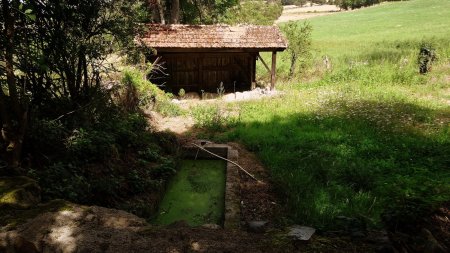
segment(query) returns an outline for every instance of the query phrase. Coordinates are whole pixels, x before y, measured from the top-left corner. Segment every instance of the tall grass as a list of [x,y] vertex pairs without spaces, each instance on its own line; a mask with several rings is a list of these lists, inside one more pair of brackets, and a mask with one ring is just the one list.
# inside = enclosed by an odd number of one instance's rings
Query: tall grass
[[[309,67],[298,73],[294,80],[287,81],[288,63],[286,55],[281,53],[277,70],[283,82],[277,87],[286,93],[280,98],[240,103],[240,121],[226,131],[212,132],[213,137],[222,141],[240,141],[257,154],[269,170],[286,207],[288,217],[294,222],[325,228],[337,227],[337,216],[353,217],[371,226],[381,226],[381,213],[404,208],[411,200],[431,208],[444,201],[450,201],[450,134],[450,35],[450,15],[444,15],[450,6],[450,0],[413,0],[406,2],[389,3],[366,9],[311,19],[315,55],[310,61]],[[438,53],[438,61],[428,75],[418,75],[417,57],[420,46],[424,41],[432,43]],[[325,54],[330,58],[333,66],[330,70],[323,67],[322,58]],[[259,77],[265,77],[264,70],[259,68]]]
[[269,168],[272,176],[285,200],[289,215],[295,221],[321,227],[331,227],[335,218],[340,215],[365,219],[370,225],[380,225],[380,214],[393,203],[411,198],[421,198],[433,203],[450,198],[450,189],[448,183],[450,176],[448,171],[449,161],[447,154],[450,150],[449,129],[440,117],[450,111],[413,103],[406,98],[396,97],[395,93],[378,91],[374,89],[360,92],[351,88],[331,86],[317,86],[315,87],[303,88],[280,99],[268,100],[260,103],[250,102],[241,105],[242,121],[238,126],[219,138],[230,140],[239,140],[258,155]]

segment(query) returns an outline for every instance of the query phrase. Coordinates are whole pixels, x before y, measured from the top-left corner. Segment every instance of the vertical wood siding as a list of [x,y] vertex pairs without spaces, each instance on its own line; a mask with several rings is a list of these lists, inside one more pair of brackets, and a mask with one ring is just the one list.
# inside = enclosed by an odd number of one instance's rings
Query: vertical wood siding
[[255,80],[255,73],[256,53],[165,53],[158,55],[162,57],[159,62],[165,69],[165,74],[154,72],[150,75],[150,80],[154,83],[161,85],[163,89],[177,94],[182,87],[187,92],[193,91],[198,92],[202,90],[209,92],[216,92],[221,82],[223,82],[226,92],[234,92],[234,81],[236,84],[236,91],[250,90],[252,84]]

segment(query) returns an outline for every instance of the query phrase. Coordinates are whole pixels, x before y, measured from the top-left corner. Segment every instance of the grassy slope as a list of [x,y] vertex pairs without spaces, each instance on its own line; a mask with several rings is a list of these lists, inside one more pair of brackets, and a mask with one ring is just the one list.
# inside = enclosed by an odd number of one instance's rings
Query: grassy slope
[[449,19],[450,11],[450,1],[446,0],[413,0],[407,3],[401,2],[395,2],[385,3],[379,6],[324,17],[320,17],[311,20],[311,24],[316,28],[313,33],[313,38],[317,46],[325,51],[334,55],[342,54],[343,52],[348,53],[348,49],[354,47],[367,47],[367,43],[371,43],[381,41],[387,41],[419,39],[423,37],[433,37],[442,38],[447,37],[450,33]]
[[[315,18],[310,21],[314,27],[313,42],[318,53],[316,57],[326,54],[331,56],[334,68],[331,72],[320,71],[320,63],[311,67],[322,79],[305,83],[289,82],[279,87],[287,93],[284,98],[241,103],[241,121],[232,129],[216,138],[227,140],[238,140],[257,153],[270,170],[274,180],[284,198],[289,217],[296,222],[322,227],[337,227],[336,216],[343,215],[360,219],[372,225],[380,225],[380,215],[387,210],[397,210],[413,200],[415,206],[407,209],[415,212],[418,208],[416,203],[423,202],[429,206],[444,200],[450,200],[450,166],[449,93],[450,20],[448,0],[417,0],[406,2],[389,3],[357,11]],[[423,39],[431,37],[440,57],[432,73],[426,77],[417,74],[416,58],[419,45]],[[287,71],[286,55],[281,55],[279,72],[283,73]]]

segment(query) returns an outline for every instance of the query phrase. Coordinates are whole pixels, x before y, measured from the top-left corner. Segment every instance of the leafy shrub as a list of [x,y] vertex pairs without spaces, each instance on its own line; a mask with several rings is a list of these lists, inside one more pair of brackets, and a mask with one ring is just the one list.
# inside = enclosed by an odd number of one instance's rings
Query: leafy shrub
[[81,128],[79,129],[75,129],[72,134],[68,137],[67,142],[67,150],[70,155],[75,159],[86,161],[91,161],[101,159],[107,157],[111,154],[111,149],[115,142],[114,136],[110,133],[102,131],[90,130]]
[[127,176],[127,181],[129,184],[131,192],[135,193],[139,193],[144,192],[147,185],[147,182],[144,177],[141,176],[137,171],[133,169],[133,170],[130,171]]
[[168,179],[173,176],[176,172],[175,168],[175,164],[173,160],[168,159],[164,159],[160,165],[150,171],[150,175],[154,178],[164,179]]
[[43,199],[48,200],[56,198],[63,198],[77,203],[101,205],[111,207],[121,207],[121,203],[140,194],[145,193],[159,192],[164,182],[175,173],[175,163],[170,156],[171,150],[160,146],[160,138],[149,131],[148,119],[139,111],[131,110],[125,110],[114,104],[108,93],[102,90],[94,90],[92,96],[92,101],[83,105],[77,106],[75,110],[69,107],[58,108],[54,109],[55,113],[51,117],[57,120],[37,119],[32,121],[33,126],[27,140],[32,144],[27,147],[42,165],[36,169],[29,169],[29,175],[38,180],[43,190]]
[[179,107],[171,102],[172,96],[166,93],[144,78],[145,73],[133,68],[125,69],[122,81],[124,87],[123,92],[119,98],[120,104],[124,107],[134,111],[138,110],[138,107],[144,110],[153,109],[157,111],[165,116],[170,115],[174,116],[182,114]]
[[182,98],[184,97],[186,93],[184,89],[182,88],[181,88],[178,93],[179,97]]
[[31,148],[34,150],[40,150],[41,153],[53,154],[55,155],[59,153],[63,150],[65,145],[64,141],[67,135],[67,130],[63,124],[58,120],[38,119],[31,123],[29,135],[30,144],[34,147]]
[[390,2],[395,1],[404,1],[402,0],[335,0],[334,3],[341,8],[346,10],[351,9],[355,9],[363,7],[365,7],[377,4],[381,2],[386,2],[386,1]]
[[430,43],[425,42],[421,44],[420,49],[420,51],[417,60],[419,67],[419,73],[424,74],[428,73],[431,69],[432,64],[436,61],[437,57],[435,47]]
[[90,179],[92,180],[91,185],[91,192],[94,197],[95,195],[95,201],[99,202],[103,205],[111,205],[113,200],[121,195],[126,197],[126,192],[121,190],[122,182],[126,180],[120,176],[115,175],[111,175],[106,177]]
[[275,20],[281,15],[282,11],[282,7],[280,2],[254,1],[249,1],[247,2],[242,2],[241,4],[227,10],[227,11],[220,21],[223,23],[232,24],[244,24],[267,25],[272,25]]
[[289,45],[287,51],[289,55],[290,60],[290,64],[289,77],[292,77],[297,70],[303,70],[306,66],[307,62],[311,59],[311,47],[312,41],[311,37],[312,27],[309,23],[305,22],[303,23],[290,21],[282,27],[282,30],[286,36],[289,42]]
[[80,203],[86,203],[91,187],[87,179],[80,174],[77,167],[69,163],[66,164],[59,162],[44,168],[38,171],[31,170],[29,173],[31,177],[38,179],[43,191],[43,200],[50,200],[56,198],[62,198]]
[[138,152],[139,157],[147,161],[152,162],[158,161],[161,158],[160,153],[160,149],[159,147],[155,145],[151,145],[151,146],[146,148],[145,150],[139,151]]
[[144,147],[153,141],[151,134],[146,132],[148,125],[147,119],[141,114],[137,113],[134,113],[123,116],[124,118],[120,119],[112,120],[104,124],[101,128],[102,129],[111,133],[115,136],[115,141],[118,146],[123,148],[130,147],[134,147],[139,148]]

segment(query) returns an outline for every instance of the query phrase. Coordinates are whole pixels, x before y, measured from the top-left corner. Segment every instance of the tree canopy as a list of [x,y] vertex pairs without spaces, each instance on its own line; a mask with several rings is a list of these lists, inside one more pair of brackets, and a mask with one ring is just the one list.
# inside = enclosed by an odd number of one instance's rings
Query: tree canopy
[[107,56],[114,50],[128,48],[134,44],[133,40],[139,31],[138,22],[146,19],[146,12],[144,2],[137,0],[88,0],[76,1],[64,0],[54,1],[40,0],[36,1],[2,0],[0,20],[3,25],[0,39],[1,43],[0,64],[0,110],[3,140],[7,143],[8,159],[11,165],[17,167],[30,113],[46,106],[52,100],[66,101],[72,109],[80,106],[89,101],[93,90],[99,89],[101,79],[111,65],[107,64]]

